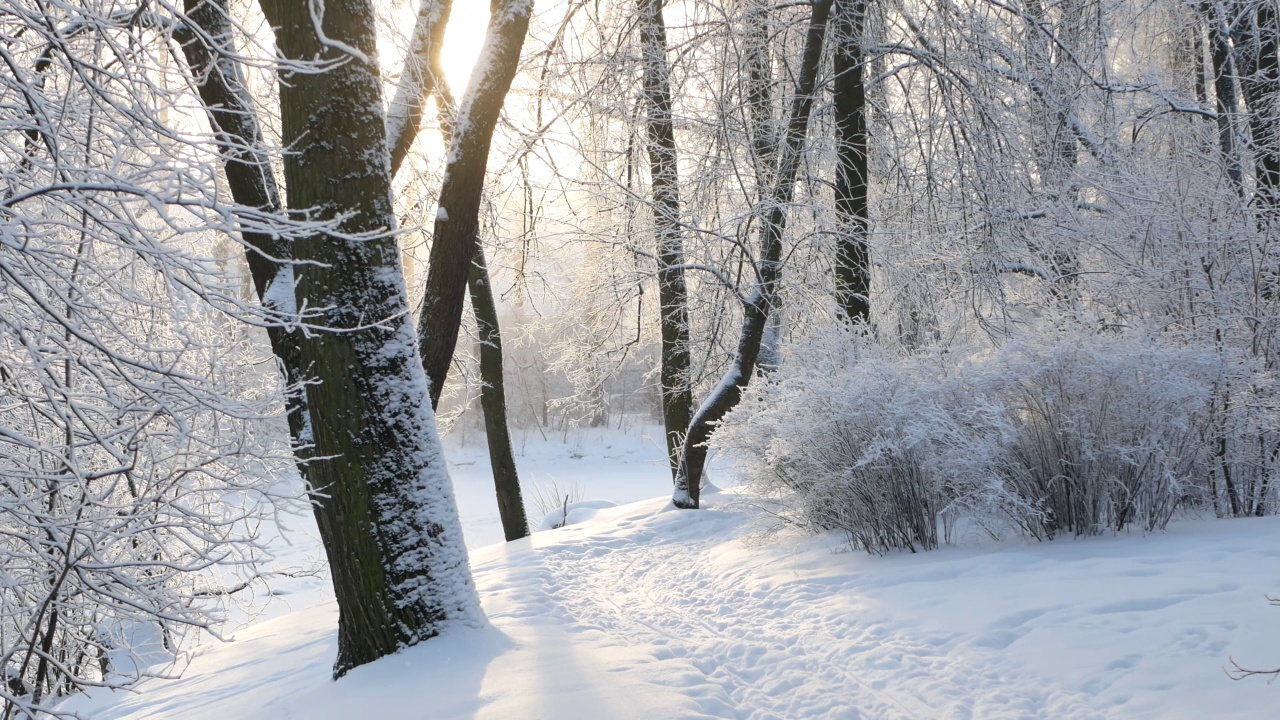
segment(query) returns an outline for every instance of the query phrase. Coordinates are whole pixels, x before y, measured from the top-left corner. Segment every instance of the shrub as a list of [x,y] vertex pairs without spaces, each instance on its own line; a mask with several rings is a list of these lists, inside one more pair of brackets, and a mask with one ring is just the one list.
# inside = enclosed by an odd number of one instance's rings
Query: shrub
[[1136,526],[1145,531],[1162,530],[1180,506],[1213,506],[1252,515],[1274,505],[1275,483],[1269,481],[1280,456],[1280,436],[1270,375],[1244,358],[1218,348],[1199,348],[1139,330],[1102,333],[1080,326],[1032,331],[998,349],[978,352],[938,349],[899,358],[846,328],[827,329],[788,346],[782,368],[755,381],[715,434],[711,444],[735,459],[750,489],[773,504],[776,519],[814,531],[842,530],[853,545],[873,552],[930,549],[949,539],[958,526],[973,524],[995,536],[1008,525],[1036,538],[1050,539],[1064,533],[1089,535]]

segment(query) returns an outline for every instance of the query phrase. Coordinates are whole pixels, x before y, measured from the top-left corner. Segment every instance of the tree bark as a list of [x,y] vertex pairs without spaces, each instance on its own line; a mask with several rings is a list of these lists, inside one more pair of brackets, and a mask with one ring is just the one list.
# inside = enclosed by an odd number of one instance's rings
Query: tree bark
[[[529,536],[529,526],[509,433],[502,342],[496,304],[482,243],[477,232],[474,237],[474,254],[467,282],[480,339],[481,402],[497,502],[506,542]],[[440,125],[445,147],[451,147],[455,122],[453,96],[443,71],[440,54],[438,48],[428,56],[428,74],[432,79],[430,87],[425,84],[419,86],[423,92],[434,91],[437,96]],[[392,151],[393,174],[412,142],[397,144]],[[415,134],[421,122],[420,115],[411,119]],[[419,108],[425,105],[425,98],[418,103]],[[424,6],[437,0],[425,0]],[[405,94],[402,86],[398,96]]]
[[507,542],[529,536],[529,528],[508,428],[501,336],[496,307],[483,251],[478,241],[469,281],[472,306],[478,328],[480,343],[481,404],[483,409],[487,441],[499,511]]
[[515,75],[532,9],[532,0],[495,0],[485,45],[467,93],[458,109],[441,191],[429,259],[429,268],[418,327],[424,365],[430,384],[431,407],[437,406],[457,342],[468,279],[474,259],[479,226],[478,217],[492,135],[507,92]]
[[870,261],[868,239],[868,140],[866,122],[866,95],[863,74],[863,37],[866,8],[865,0],[838,0],[833,12],[833,85],[837,162],[835,193],[837,232],[835,262],[836,299],[839,313],[846,322],[870,324]]
[[683,446],[680,470],[676,477],[672,503],[678,508],[691,509],[699,507],[699,493],[707,452],[706,444],[717,422],[737,404],[755,369],[768,319],[776,296],[781,274],[782,238],[787,222],[786,208],[794,197],[795,180],[803,152],[822,52],[824,35],[833,0],[817,0],[813,6],[786,133],[781,146],[768,217],[762,225],[757,287],[745,304],[743,324],[734,362],[719,384],[695,413]]
[[[336,675],[437,635],[446,622],[476,625],[482,622],[451,487],[444,464],[411,323],[396,237],[373,8],[367,0],[328,0],[319,12],[313,4],[281,0],[260,0],[265,15],[275,30],[278,50],[286,62],[279,69],[282,140],[289,149],[284,166],[290,210],[307,214],[312,231],[294,242],[297,306],[315,309],[307,320],[315,327],[301,344],[302,367],[313,381],[307,385],[308,414],[314,439],[314,457],[307,469],[315,495],[315,512],[331,570],[340,612]],[[296,63],[324,63],[324,69],[295,71]]]
[[1228,178],[1236,192],[1243,197],[1243,173],[1237,148],[1234,116],[1238,109],[1235,83],[1231,66],[1231,52],[1223,20],[1213,6],[1206,2],[1201,4],[1201,13],[1204,17],[1208,32],[1208,42],[1212,68],[1216,118],[1219,148]]
[[678,185],[678,157],[674,135],[662,0],[639,0],[644,95],[647,114],[646,130],[657,250],[661,338],[661,395],[668,459],[673,478],[678,474],[680,449],[692,415],[692,392],[690,384],[690,358],[689,325]]
[[[282,207],[270,160],[265,150],[257,115],[237,61],[226,0],[184,0],[187,23],[175,27],[174,37],[180,43],[214,135],[232,199],[241,207],[255,209],[271,215],[281,215]],[[278,234],[253,229],[255,224],[241,225],[241,236],[246,246],[245,254],[256,293],[265,307],[289,315],[294,301],[292,247]],[[300,363],[300,333],[280,323],[267,327],[268,338],[286,383],[286,416],[292,443],[299,458],[298,469],[304,481],[307,477],[305,457],[310,440],[306,433],[305,395],[302,389],[303,374]],[[281,283],[272,294],[272,284]]]

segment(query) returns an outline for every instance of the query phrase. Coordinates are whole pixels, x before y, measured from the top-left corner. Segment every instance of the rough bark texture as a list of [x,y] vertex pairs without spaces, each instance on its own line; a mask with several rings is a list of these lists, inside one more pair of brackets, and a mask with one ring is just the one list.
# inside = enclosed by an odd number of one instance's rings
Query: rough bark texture
[[[282,140],[291,149],[284,164],[290,210],[329,225],[295,241],[296,295],[300,307],[317,308],[313,330],[301,345],[302,367],[314,381],[306,387],[315,458],[309,467],[317,520],[329,562],[340,612],[337,675],[438,634],[447,621],[478,624],[481,618],[452,493],[428,403],[427,387],[416,350],[396,240],[373,10],[368,0],[326,0],[320,13],[313,4],[291,0],[261,0],[263,11],[276,32],[277,46],[286,63],[279,69]],[[290,62],[325,62],[324,71],[292,72]]]
[[696,412],[684,442],[680,470],[676,477],[673,505],[690,510],[699,506],[699,493],[707,452],[706,443],[719,420],[736,405],[755,371],[762,341],[781,275],[782,238],[787,222],[786,207],[792,202],[797,174],[805,143],[826,27],[833,0],[817,0],[813,7],[786,133],[781,146],[769,214],[761,228],[757,289],[745,304],[743,324],[733,366]]
[[423,360],[429,381],[432,408],[437,405],[455,348],[478,234],[478,214],[487,166],[491,138],[506,95],[516,71],[532,8],[532,0],[499,0],[493,9],[486,41],[473,78],[458,110],[439,201],[439,210],[435,224],[419,328]]
[[862,39],[866,7],[865,0],[837,0],[833,13],[833,85],[837,162],[835,185],[835,204],[838,229],[834,268],[835,272],[837,305],[844,321],[870,323],[870,262],[868,240],[868,144],[866,120],[866,96],[863,74]]
[[680,218],[677,151],[672,121],[669,70],[666,54],[665,24],[660,0],[639,0],[645,106],[647,113],[646,132],[652,195],[652,205],[656,235],[661,333],[661,393],[667,452],[673,478],[678,474],[680,449],[692,415],[692,393],[690,385],[690,351],[686,283],[683,269],[684,257]]
[[[281,213],[280,196],[264,146],[256,112],[235,58],[231,24],[225,0],[185,0],[184,7],[188,23],[175,28],[174,36],[180,43],[218,145],[218,151],[232,198],[237,205],[273,214]],[[310,440],[305,435],[305,397],[301,387],[299,334],[279,324],[267,328],[268,338],[287,384],[286,415],[292,442],[301,459]],[[274,281],[293,282],[292,247],[276,234],[242,228],[241,236],[246,246],[246,258],[256,293],[265,306],[270,306],[268,291]],[[298,462],[299,473],[306,479],[306,463]]]

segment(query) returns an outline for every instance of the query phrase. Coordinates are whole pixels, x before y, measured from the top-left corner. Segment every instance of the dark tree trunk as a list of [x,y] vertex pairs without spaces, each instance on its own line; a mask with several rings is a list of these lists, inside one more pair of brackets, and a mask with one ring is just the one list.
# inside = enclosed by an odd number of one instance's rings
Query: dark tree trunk
[[[239,206],[278,216],[282,209],[270,159],[265,151],[255,109],[236,58],[226,0],[185,0],[184,7],[189,24],[177,26],[173,36],[179,41],[218,144],[218,151],[233,201]],[[264,306],[287,315],[294,301],[292,247],[277,234],[260,230],[261,222],[251,222],[241,227],[241,236],[246,246],[246,258],[256,293]],[[268,338],[286,381],[286,415],[292,442],[299,457],[298,470],[306,480],[305,453],[311,439],[306,436],[305,397],[302,387],[303,374],[300,363],[299,332],[289,330],[283,323],[267,327]],[[281,283],[272,294],[271,289],[275,282]]]
[[[477,232],[474,239],[474,257],[468,277],[468,287],[480,337],[480,352],[481,402],[497,502],[506,541],[529,536],[529,527],[509,432],[503,368],[503,351],[495,299],[482,244]],[[432,78],[429,88],[425,83],[419,85],[424,93],[430,90],[436,93],[442,135],[446,148],[452,145],[454,121],[454,100],[442,68],[439,47],[428,53],[428,76]],[[398,168],[412,141],[398,144],[392,150],[392,168]],[[408,118],[415,135],[422,119],[420,114]],[[425,103],[425,98],[410,107],[421,108]],[[424,11],[427,5],[440,0],[425,0]],[[402,101],[409,106],[411,101],[406,97]],[[415,41],[411,47],[418,48],[419,44]],[[418,29],[424,28],[420,21]]]
[[507,92],[516,72],[532,8],[529,0],[495,0],[486,43],[488,51],[487,62],[477,66],[476,72],[484,73],[473,81],[458,110],[456,131],[452,135],[429,258],[429,269],[418,327],[424,365],[430,384],[430,400],[433,408],[437,405],[456,346],[466,291],[475,253],[479,226],[478,217],[492,135]]
[[645,106],[648,114],[646,128],[657,250],[661,337],[661,396],[668,458],[673,478],[678,472],[680,448],[692,416],[689,329],[682,235],[680,225],[677,152],[673,128],[664,21],[660,0],[639,0]]
[[1219,150],[1229,179],[1236,192],[1243,196],[1243,173],[1237,148],[1234,116],[1238,109],[1235,84],[1231,64],[1231,53],[1223,20],[1216,9],[1208,3],[1202,3],[1201,12],[1205,19],[1212,68]]
[[480,373],[482,381],[481,398],[488,447],[500,515],[506,541],[512,541],[529,535],[528,523],[508,428],[501,337],[496,307],[483,251],[478,242],[469,282],[472,306],[477,324],[480,341]]
[[833,13],[833,85],[837,162],[835,185],[835,204],[838,227],[835,260],[836,300],[841,316],[849,323],[870,323],[870,262],[868,240],[868,142],[866,122],[866,95],[864,83],[862,41],[866,9],[865,0],[837,0]]
[[780,150],[769,214],[762,226],[761,233],[757,288],[745,304],[743,324],[733,365],[695,414],[684,442],[680,470],[676,477],[673,503],[676,507],[690,509],[699,507],[699,493],[707,452],[706,443],[719,420],[736,405],[755,371],[762,341],[781,275],[782,239],[787,219],[785,208],[792,202],[797,174],[805,143],[826,27],[833,0],[817,0],[813,6],[787,129]]
[[437,635],[444,621],[478,624],[481,618],[452,491],[444,466],[409,314],[394,218],[373,9],[368,0],[328,0],[319,19],[308,4],[289,0],[260,0],[282,57],[293,62],[327,62],[325,71],[293,72],[287,64],[279,70],[282,141],[290,150],[283,162],[290,209],[327,224],[294,241],[298,307],[319,308],[308,321],[316,327],[301,344],[302,366],[308,375],[307,400],[315,456],[308,468],[317,520],[328,558],[340,612],[336,675]]

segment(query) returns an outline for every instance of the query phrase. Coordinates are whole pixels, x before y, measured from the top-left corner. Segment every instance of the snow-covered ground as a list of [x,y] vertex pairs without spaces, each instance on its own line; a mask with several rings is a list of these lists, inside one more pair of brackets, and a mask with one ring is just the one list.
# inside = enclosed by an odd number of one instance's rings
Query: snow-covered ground
[[[1280,706],[1280,687],[1256,679],[1234,683],[1223,672],[1231,657],[1254,666],[1280,666],[1280,612],[1264,596],[1280,594],[1280,519],[1177,521],[1167,533],[1033,543],[1019,540],[879,558],[842,550],[839,539],[758,535],[748,503],[732,492],[712,494],[704,511],[675,511],[663,497],[584,512],[590,520],[501,545],[483,447],[449,449],[475,575],[491,628],[443,637],[354,671],[337,684],[328,679],[336,648],[336,609],[317,580],[300,580],[285,598],[295,610],[235,633],[235,641],[199,648],[180,680],[146,682],[135,692],[99,692],[75,700],[69,707],[94,720],[202,720],[526,718],[1270,718]],[[668,484],[658,436],[603,431],[564,446],[558,438],[527,444],[521,462],[527,484],[579,485],[582,497],[626,501],[665,494]]]

